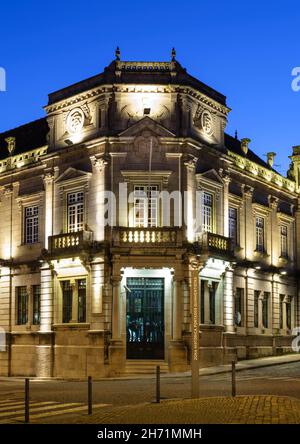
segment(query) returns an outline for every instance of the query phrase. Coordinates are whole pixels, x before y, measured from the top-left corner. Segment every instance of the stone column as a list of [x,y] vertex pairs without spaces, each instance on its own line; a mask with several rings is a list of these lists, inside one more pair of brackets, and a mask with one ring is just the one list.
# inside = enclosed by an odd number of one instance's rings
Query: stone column
[[120,290],[121,274],[117,275],[114,275],[111,280],[112,294],[112,336],[109,347],[109,362],[110,366],[109,371],[109,375],[113,376],[121,374],[124,370],[126,357],[126,352],[121,336],[120,326],[121,322],[120,315],[121,308],[120,297]]
[[270,257],[271,265],[277,266],[278,262],[278,258],[280,254],[280,243],[279,230],[277,213],[278,211],[278,198],[269,195],[268,197],[269,207],[271,211],[269,218],[270,223],[267,234],[267,243],[268,241],[267,250],[271,253]]
[[183,276],[176,276],[176,274],[173,278],[172,305],[172,339],[169,344],[168,357],[170,371],[183,371],[187,369],[187,349],[182,340],[182,324],[183,302]]
[[241,245],[244,249],[244,259],[252,260],[253,256],[253,252],[255,248],[254,242],[255,242],[254,236],[253,225],[252,200],[253,194],[253,188],[244,184],[242,187],[243,197],[243,205],[242,210],[243,214],[241,220],[242,218],[243,223],[241,224],[240,231]]
[[45,208],[44,212],[45,222],[45,241],[44,239],[45,248],[48,249],[49,245],[48,246],[49,236],[52,236],[53,232],[53,197],[54,199],[53,192],[53,187],[54,175],[53,173],[49,171],[43,176],[45,191]]
[[54,356],[53,344],[54,338],[52,329],[53,317],[53,272],[49,265],[46,262],[41,265],[41,315],[40,328],[38,336],[38,344],[36,348],[37,357],[36,362],[36,377],[49,377],[53,376],[53,368]]
[[233,281],[233,270],[227,268],[224,275],[224,299],[223,314],[225,330],[227,332],[235,332],[234,311],[234,304]]
[[223,191],[223,217],[224,215],[223,224],[223,235],[226,237],[230,236],[229,235],[229,190],[230,178],[228,175],[224,175],[223,180],[224,180]]
[[188,159],[184,163],[186,170],[186,188],[184,202],[185,221],[184,222],[186,226],[187,230],[187,240],[190,242],[194,242],[195,238],[195,206],[196,186],[195,171],[197,159],[193,157]]

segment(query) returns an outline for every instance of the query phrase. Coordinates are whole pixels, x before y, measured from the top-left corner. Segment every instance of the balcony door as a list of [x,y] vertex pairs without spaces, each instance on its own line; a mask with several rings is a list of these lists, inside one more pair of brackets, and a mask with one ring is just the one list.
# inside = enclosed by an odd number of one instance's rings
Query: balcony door
[[137,228],[154,227],[158,226],[158,185],[135,185],[134,190],[134,226]]
[[146,278],[138,277],[136,278],[127,278],[126,316],[127,359],[164,359],[164,278]]

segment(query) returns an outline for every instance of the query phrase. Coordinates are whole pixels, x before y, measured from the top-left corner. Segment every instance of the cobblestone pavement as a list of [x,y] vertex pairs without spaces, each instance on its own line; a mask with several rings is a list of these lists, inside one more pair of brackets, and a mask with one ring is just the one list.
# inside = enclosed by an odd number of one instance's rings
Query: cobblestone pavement
[[236,398],[228,397],[201,398],[197,400],[188,399],[184,400],[163,401],[159,404],[151,403],[102,409],[95,412],[92,416],[82,415],[70,415],[59,418],[50,418],[43,422],[49,423],[53,422],[60,423],[127,424],[245,424],[300,424],[300,401],[292,398],[273,396],[237,396]]

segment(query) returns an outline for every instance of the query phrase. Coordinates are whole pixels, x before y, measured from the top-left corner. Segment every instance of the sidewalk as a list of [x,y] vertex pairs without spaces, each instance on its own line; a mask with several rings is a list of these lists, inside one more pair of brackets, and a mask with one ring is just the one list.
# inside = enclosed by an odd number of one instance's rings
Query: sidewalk
[[125,406],[96,411],[92,416],[85,415],[70,415],[59,418],[48,418],[44,423],[91,424],[300,424],[300,401],[293,398],[262,395],[260,396],[219,397],[169,401],[164,401],[159,404],[143,404],[132,406]]
[[[260,358],[240,361],[236,365],[236,371],[240,371],[253,369],[298,362],[300,362],[300,353],[298,354],[289,354],[280,356]],[[227,365],[222,365],[202,368],[198,371],[200,376],[206,376],[231,372],[231,364]],[[110,381],[117,380],[151,379],[155,378],[155,374],[140,374],[136,375],[130,375],[108,378],[95,378],[94,381],[105,381],[109,379]],[[166,373],[161,374],[161,378],[166,378],[191,377],[191,370],[186,372]],[[0,377],[0,381],[15,381],[24,380],[24,377]],[[52,381],[63,380],[60,378],[53,378],[49,379],[45,378],[40,378],[30,377],[31,381]]]

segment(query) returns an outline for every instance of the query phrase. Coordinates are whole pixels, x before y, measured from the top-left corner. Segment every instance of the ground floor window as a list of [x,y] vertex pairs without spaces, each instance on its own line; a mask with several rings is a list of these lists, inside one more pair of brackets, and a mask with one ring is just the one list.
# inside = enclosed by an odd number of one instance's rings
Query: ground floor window
[[262,324],[264,328],[268,328],[269,324],[269,307],[270,293],[266,292],[264,292],[264,294],[262,302]]
[[291,329],[292,327],[292,298],[288,297],[286,304],[286,325],[287,329]]
[[33,309],[33,315],[32,313],[33,321],[33,325],[39,325],[40,323],[40,285],[35,285],[32,287]]
[[26,325],[28,321],[28,298],[27,287],[25,286],[18,286],[20,287],[16,287],[16,304],[17,320],[17,324],[20,325]]
[[77,279],[73,281],[69,280],[65,280],[61,282],[62,290],[62,323],[79,322],[86,322],[86,279]]
[[242,288],[236,288],[235,303],[235,312],[234,317],[235,321],[235,325],[241,327],[239,326],[243,326],[244,320],[244,311],[243,307],[244,301],[244,289]]
[[218,282],[204,279],[201,279],[200,284],[200,324],[216,324],[217,320],[217,315],[218,317],[217,311],[216,294],[218,286]]
[[259,324],[259,301],[260,291],[255,290],[254,293],[254,327],[257,328],[258,328]]

